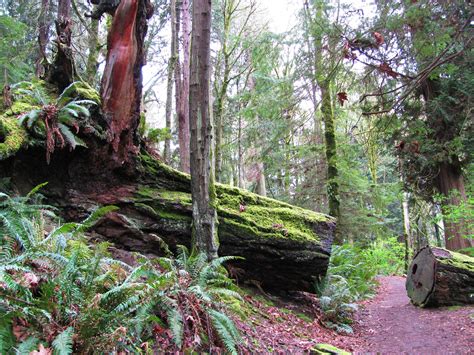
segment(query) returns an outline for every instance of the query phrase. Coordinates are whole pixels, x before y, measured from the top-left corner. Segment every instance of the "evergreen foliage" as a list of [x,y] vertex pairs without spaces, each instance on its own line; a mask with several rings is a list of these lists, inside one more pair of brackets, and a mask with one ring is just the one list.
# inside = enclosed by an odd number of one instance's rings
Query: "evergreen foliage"
[[110,257],[107,243],[88,245],[83,233],[105,214],[114,210],[113,206],[99,209],[83,222],[60,224],[51,228],[58,220],[50,206],[42,205],[35,194],[41,185],[25,197],[11,197],[3,193],[0,196],[0,263],[0,353],[10,353],[16,348],[18,352],[35,350],[38,345],[54,348],[55,353],[128,351],[134,353],[146,352],[140,345],[172,351],[178,350],[214,348],[221,345],[233,354],[237,352],[239,337],[237,330],[231,318],[225,314],[223,301],[240,297],[222,265],[232,257],[218,258],[208,264],[205,254],[190,254],[185,248],[181,248],[177,259],[165,258],[150,260],[139,257],[137,266],[132,267]]

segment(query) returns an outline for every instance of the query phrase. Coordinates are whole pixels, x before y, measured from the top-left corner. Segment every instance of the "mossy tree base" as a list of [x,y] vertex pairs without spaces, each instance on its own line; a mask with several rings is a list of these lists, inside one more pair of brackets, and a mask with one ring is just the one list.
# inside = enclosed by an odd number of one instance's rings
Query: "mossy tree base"
[[408,272],[406,284],[407,293],[413,304],[423,307],[436,306],[445,306],[469,304],[474,304],[474,258],[458,253],[439,248],[431,247],[425,247],[419,251],[413,260]]
[[[17,189],[24,193],[40,182],[50,181],[45,191],[50,203],[58,206],[68,220],[80,220],[98,205],[114,204],[121,209],[109,215],[96,226],[93,236],[98,239],[111,241],[119,248],[130,251],[137,251],[146,255],[163,255],[160,238],[173,249],[179,244],[190,246],[191,242],[191,225],[192,217],[190,187],[190,177],[173,169],[147,155],[141,155],[134,168],[122,167],[114,170],[102,163],[108,158],[108,145],[101,147],[88,142],[89,150],[61,151],[53,155],[50,165],[46,165],[42,149],[37,148],[19,152],[15,157],[0,162],[0,175],[9,176]],[[234,263],[230,268],[231,273],[240,281],[249,281],[267,289],[280,290],[294,290],[314,292],[314,283],[327,272],[335,224],[331,217],[299,208],[228,186],[217,184],[220,254],[241,256],[246,259]],[[95,154],[88,154],[91,149],[95,150]]]

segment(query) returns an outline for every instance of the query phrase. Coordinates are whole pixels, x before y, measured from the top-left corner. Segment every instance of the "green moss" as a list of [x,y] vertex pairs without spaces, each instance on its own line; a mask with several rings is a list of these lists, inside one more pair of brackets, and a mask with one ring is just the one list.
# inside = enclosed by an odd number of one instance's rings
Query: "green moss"
[[18,125],[16,118],[10,117],[5,117],[0,115],[0,135],[2,139],[0,142],[0,160],[5,159],[15,154],[27,141],[27,136],[26,132],[22,127]]
[[8,109],[5,113],[6,116],[14,116],[34,110],[40,108],[40,106],[36,104],[31,103],[18,100],[19,101],[14,101],[12,107]]
[[172,168],[171,167],[156,159],[145,153],[140,154],[140,160],[145,170],[150,173],[155,174],[164,175],[168,176],[173,177],[173,180],[178,180],[190,183],[190,175],[184,173]]
[[138,190],[137,194],[142,197],[148,197],[146,198],[156,199],[160,200],[164,202],[178,203],[184,206],[191,206],[192,203],[191,194],[183,192],[177,191],[171,191],[167,190],[155,189],[149,187],[143,186]]
[[324,355],[322,354],[341,355],[350,355],[351,353],[345,351],[329,344],[318,344],[312,348],[310,352],[310,353],[315,354],[319,354]]
[[[241,237],[254,238],[281,238],[299,241],[308,241],[313,242],[319,240],[314,229],[319,222],[334,222],[333,218],[323,214],[314,212],[290,205],[273,199],[260,196],[242,189],[215,183],[215,193],[217,197],[217,210],[219,221],[219,228],[226,230],[228,226]],[[144,169],[152,176],[163,176],[171,181],[184,190],[190,191],[190,176],[174,169],[146,154],[142,154],[140,158]],[[178,203],[186,207],[191,207],[191,197],[190,193],[175,191],[170,191],[156,188],[144,187],[138,191],[138,197],[158,200],[153,205],[167,205],[171,208],[173,203]]]
[[176,220],[183,221],[191,222],[191,217],[189,216],[173,212],[172,210],[166,209],[161,208],[156,206],[153,207],[147,204],[143,203],[134,203],[137,208],[142,210],[158,219]]
[[300,208],[275,200],[257,195],[243,190],[216,183],[219,202],[218,211],[218,215],[224,219],[224,222],[229,224],[248,233],[267,238],[282,238],[301,241],[312,241],[319,240],[313,229],[315,223],[331,221],[331,217],[325,215]]
[[[460,253],[455,252],[441,249],[446,252],[449,257],[438,257],[439,262],[443,264],[470,271],[470,272],[474,272],[474,258]],[[440,249],[442,248],[438,248],[436,249]]]
[[96,102],[98,104],[100,104],[101,100],[99,92],[92,87],[87,83],[82,81],[77,81],[73,86],[74,89],[76,94],[82,98]]

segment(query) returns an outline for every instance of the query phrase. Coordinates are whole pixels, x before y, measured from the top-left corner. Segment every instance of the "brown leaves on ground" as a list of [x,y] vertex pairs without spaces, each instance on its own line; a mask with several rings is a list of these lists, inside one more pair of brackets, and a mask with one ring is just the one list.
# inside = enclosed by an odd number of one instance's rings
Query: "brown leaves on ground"
[[235,320],[244,339],[243,344],[245,350],[251,353],[266,353],[270,352],[281,353],[308,353],[311,348],[320,343],[327,343],[349,351],[355,349],[355,344],[363,348],[363,341],[356,336],[341,335],[320,325],[319,321],[320,313],[318,306],[318,301],[315,295],[304,293],[300,293],[290,299],[272,298],[275,304],[270,304],[265,301],[261,300],[260,296],[245,296],[245,301],[253,307],[254,311],[244,320]]
[[53,353],[52,349],[50,348],[46,348],[42,345],[44,344],[40,344],[38,349],[37,351],[33,351],[28,355],[52,355]]

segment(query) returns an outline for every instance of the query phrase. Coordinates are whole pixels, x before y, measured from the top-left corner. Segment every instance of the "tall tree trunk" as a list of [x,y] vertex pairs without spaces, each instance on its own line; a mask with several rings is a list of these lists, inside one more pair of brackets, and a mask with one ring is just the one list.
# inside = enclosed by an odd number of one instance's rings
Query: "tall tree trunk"
[[225,100],[227,95],[227,90],[229,78],[228,64],[224,60],[224,76],[221,88],[217,94],[216,101],[215,118],[216,130],[215,135],[216,139],[215,146],[215,156],[216,178],[217,182],[222,182],[222,163],[223,157],[222,153],[223,137],[223,128],[224,124],[223,120]]
[[40,78],[44,76],[45,72],[45,68],[47,64],[46,48],[48,41],[49,37],[50,25],[49,17],[50,9],[50,4],[49,0],[42,0],[40,13],[38,21],[38,56],[35,63],[35,71],[36,77]]
[[139,123],[142,86],[142,76],[141,69],[144,64],[145,56],[143,44],[147,29],[147,20],[152,14],[152,8],[148,0],[122,0],[115,12],[108,39],[108,52],[101,86],[102,106],[108,125],[108,138],[113,149],[112,156],[120,166],[138,152],[138,139],[136,132]]
[[[437,178],[438,188],[445,198],[443,205],[443,213],[446,214],[448,206],[457,206],[467,201],[464,180],[461,169],[454,165],[447,163],[441,163],[439,169],[439,173]],[[450,250],[457,250],[474,246],[473,240],[465,237],[471,235],[472,231],[469,226],[473,223],[467,219],[463,218],[454,221],[444,218],[446,248]]]
[[211,0],[193,0],[193,23],[191,55],[191,74],[189,98],[189,103],[191,138],[191,186],[193,210],[193,233],[195,246],[198,250],[206,253],[209,259],[217,258],[217,240],[215,200],[216,200],[214,183],[211,168],[211,151],[212,129],[210,110],[210,43],[211,21]]
[[259,195],[263,196],[267,196],[267,192],[266,185],[264,170],[264,165],[262,162],[258,162],[260,163],[257,163],[258,174],[256,184],[256,193]]
[[48,68],[47,81],[57,86],[59,91],[62,91],[74,81],[75,70],[72,50],[71,46],[72,40],[72,26],[73,24],[70,16],[71,12],[71,0],[59,0],[57,18],[55,22],[57,35],[56,40],[56,47],[57,51],[53,63]]
[[243,157],[244,151],[243,153],[242,131],[243,127],[242,126],[242,116],[239,108],[238,119],[238,172],[238,187],[240,188],[244,188],[244,161]]
[[[181,8],[182,32],[182,41],[183,61],[182,66],[178,65],[176,67],[176,107],[178,122],[178,140],[180,155],[180,167],[182,171],[190,173],[190,143],[189,106],[190,52],[190,26],[191,20],[189,10],[189,0],[183,0]],[[177,20],[177,28],[176,33],[179,33],[180,20]]]
[[98,64],[99,46],[99,21],[91,18],[90,23],[90,28],[88,32],[88,47],[89,51],[87,59],[86,70],[86,80],[90,83],[95,83],[97,75]]
[[[177,20],[176,11],[176,0],[171,0],[170,8],[171,12],[171,40],[170,57],[168,65],[167,86],[167,95],[165,115],[166,127],[170,133],[171,131],[172,100],[173,86],[173,75],[175,71],[176,62],[177,58],[177,51],[176,49],[177,45],[176,36],[177,38],[176,29],[176,18]],[[164,158],[166,163],[170,164],[171,148],[171,140],[168,134],[165,140],[164,151]]]
[[[334,115],[331,96],[331,91],[329,82],[323,80],[320,84],[322,98],[321,109],[325,130],[324,135],[325,135],[327,170],[327,187],[329,210],[329,214],[339,220],[340,217],[338,184],[337,180],[338,176],[337,161],[337,151],[334,121]],[[342,243],[341,239],[337,237],[338,233],[336,233],[335,243]]]

